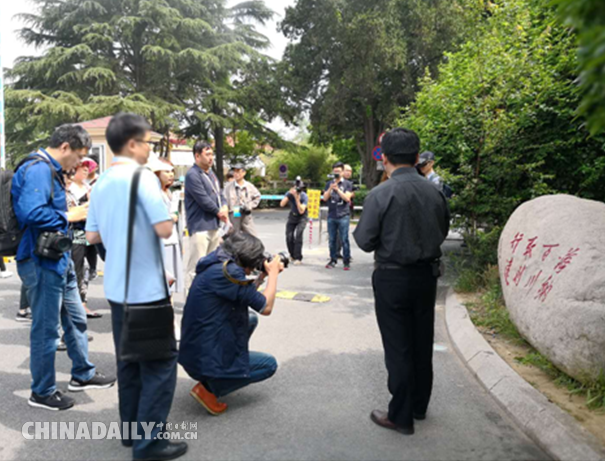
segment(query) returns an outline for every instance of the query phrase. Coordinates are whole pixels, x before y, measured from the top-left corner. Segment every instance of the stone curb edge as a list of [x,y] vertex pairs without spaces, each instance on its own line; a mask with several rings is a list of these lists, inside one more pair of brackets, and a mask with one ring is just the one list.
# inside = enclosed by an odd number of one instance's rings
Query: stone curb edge
[[488,392],[518,425],[520,429],[554,459],[564,461],[588,461],[605,460],[605,450],[599,443],[596,438],[577,423],[574,418],[552,403],[542,394],[516,373],[494,350],[477,330],[471,320],[466,307],[459,302],[453,289],[449,288],[446,299],[446,324],[449,335],[456,351],[473,375],[478,379]]

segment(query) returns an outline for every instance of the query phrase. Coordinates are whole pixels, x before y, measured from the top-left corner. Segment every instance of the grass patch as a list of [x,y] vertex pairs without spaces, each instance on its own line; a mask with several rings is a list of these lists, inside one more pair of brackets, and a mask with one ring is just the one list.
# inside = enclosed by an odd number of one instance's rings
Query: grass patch
[[571,394],[584,396],[586,400],[586,407],[592,410],[605,410],[605,374],[603,371],[597,379],[586,379],[581,382],[564,373],[524,340],[511,320],[504,300],[497,266],[489,266],[483,273],[471,273],[471,269],[461,270],[456,288],[457,292],[475,292],[479,295],[476,302],[470,302],[466,304],[471,319],[475,325],[496,334],[509,341],[527,347],[528,351],[524,356],[515,358],[518,363],[538,368],[549,376],[557,386],[567,389]]

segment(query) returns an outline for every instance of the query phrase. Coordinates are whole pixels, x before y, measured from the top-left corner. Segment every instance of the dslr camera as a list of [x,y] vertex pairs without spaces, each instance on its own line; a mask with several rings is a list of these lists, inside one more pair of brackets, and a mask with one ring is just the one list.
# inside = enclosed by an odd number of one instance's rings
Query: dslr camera
[[[264,253],[263,257],[258,266],[256,269],[261,272],[265,272],[264,262],[270,263],[273,259],[273,256],[269,253]],[[290,258],[288,256],[285,252],[281,252],[276,255],[280,258],[281,262],[284,266],[284,268],[288,268],[290,262]]]
[[335,180],[340,180],[341,175],[339,174],[329,174],[327,175],[328,179]]
[[298,194],[299,194],[302,192],[306,192],[307,187],[303,182],[300,176],[299,175],[296,179],[295,184],[295,188]]
[[34,252],[36,256],[53,260],[58,262],[62,258],[64,253],[70,251],[72,247],[72,241],[70,237],[61,232],[42,232],[38,238]]
[[242,205],[240,208],[240,214],[243,216],[247,216],[251,214],[252,212],[252,210],[245,205]]

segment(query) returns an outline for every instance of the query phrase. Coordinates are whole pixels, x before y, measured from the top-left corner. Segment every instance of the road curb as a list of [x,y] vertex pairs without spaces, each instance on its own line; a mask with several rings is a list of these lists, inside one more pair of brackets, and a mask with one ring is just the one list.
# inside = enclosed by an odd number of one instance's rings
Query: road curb
[[605,460],[605,450],[599,443],[596,438],[577,423],[574,418],[552,403],[542,394],[523,379],[500,357],[477,330],[471,320],[467,310],[458,300],[454,290],[449,288],[446,299],[446,324],[449,335],[456,351],[471,372],[481,383],[490,394],[530,438],[555,460],[568,461],[588,461]]

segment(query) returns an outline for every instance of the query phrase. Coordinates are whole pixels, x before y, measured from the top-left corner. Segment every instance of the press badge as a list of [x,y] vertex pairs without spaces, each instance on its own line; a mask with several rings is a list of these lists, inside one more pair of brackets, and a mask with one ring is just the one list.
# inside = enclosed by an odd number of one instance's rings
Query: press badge
[[233,212],[234,214],[232,215],[236,218],[240,218],[241,216],[241,210],[239,206],[235,207],[234,206]]

